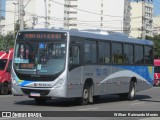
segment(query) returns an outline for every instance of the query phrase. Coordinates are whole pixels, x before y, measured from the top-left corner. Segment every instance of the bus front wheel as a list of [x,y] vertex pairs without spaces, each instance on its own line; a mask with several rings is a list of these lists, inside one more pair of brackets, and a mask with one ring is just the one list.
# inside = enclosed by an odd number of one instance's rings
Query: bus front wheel
[[88,103],[93,101],[92,98],[93,100],[92,96],[93,98],[91,91],[92,93],[92,86],[87,84],[85,84],[83,89],[82,96],[82,97],[75,99],[79,101],[76,101],[79,103],[77,104],[84,105],[90,104]]

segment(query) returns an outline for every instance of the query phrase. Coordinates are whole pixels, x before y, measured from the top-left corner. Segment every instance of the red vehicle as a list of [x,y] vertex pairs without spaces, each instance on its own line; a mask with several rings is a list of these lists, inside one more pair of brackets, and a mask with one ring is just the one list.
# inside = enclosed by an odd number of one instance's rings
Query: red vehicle
[[154,85],[160,85],[160,59],[154,59]]
[[8,50],[10,51],[0,51],[0,94],[1,94],[5,95],[10,93],[11,89],[10,90],[11,86],[11,66],[13,53],[13,49]]

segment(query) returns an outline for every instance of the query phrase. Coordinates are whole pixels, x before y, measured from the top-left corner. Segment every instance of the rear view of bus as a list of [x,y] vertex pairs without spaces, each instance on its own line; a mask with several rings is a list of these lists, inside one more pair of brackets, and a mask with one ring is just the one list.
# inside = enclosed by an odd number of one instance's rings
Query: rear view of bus
[[160,85],[160,59],[154,59],[154,84],[155,86]]

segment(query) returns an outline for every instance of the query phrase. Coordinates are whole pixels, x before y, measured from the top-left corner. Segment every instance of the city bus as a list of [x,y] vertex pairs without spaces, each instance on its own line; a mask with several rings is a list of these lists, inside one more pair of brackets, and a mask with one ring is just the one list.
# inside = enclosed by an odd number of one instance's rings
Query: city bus
[[84,31],[76,30],[52,29],[36,29],[34,30],[25,30],[19,31],[16,37],[14,50],[14,54],[12,68],[12,91],[13,95],[26,95],[31,98],[33,98],[37,104],[43,104],[47,102],[47,100],[57,98],[74,98],[79,104],[84,105],[91,103],[100,96],[108,94],[114,94],[119,95],[120,98],[126,100],[134,100],[136,92],[144,90],[152,87],[153,85],[154,74],[153,55],[153,42],[148,40],[141,40],[127,37],[127,36],[109,32],[97,30],[82,30]]
[[154,59],[154,85],[156,86],[160,85],[160,59]]

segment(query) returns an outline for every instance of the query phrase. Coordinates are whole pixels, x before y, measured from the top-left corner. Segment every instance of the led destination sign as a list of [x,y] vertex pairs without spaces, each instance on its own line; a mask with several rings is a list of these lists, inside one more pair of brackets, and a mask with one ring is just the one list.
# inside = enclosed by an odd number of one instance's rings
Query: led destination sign
[[18,38],[21,39],[58,39],[65,40],[67,38],[67,34],[65,33],[50,32],[31,32],[33,33],[29,32],[21,32],[18,34]]

